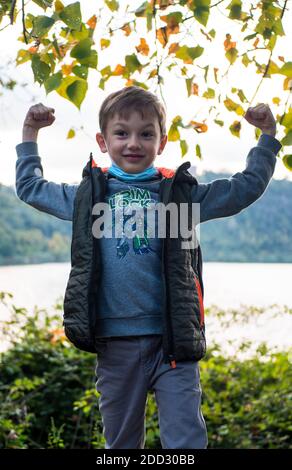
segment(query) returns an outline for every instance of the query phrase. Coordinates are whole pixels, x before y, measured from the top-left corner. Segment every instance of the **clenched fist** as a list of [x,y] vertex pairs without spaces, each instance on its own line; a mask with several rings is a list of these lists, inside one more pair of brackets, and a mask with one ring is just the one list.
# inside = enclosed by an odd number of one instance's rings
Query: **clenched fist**
[[263,103],[261,103],[253,107],[249,107],[244,116],[245,119],[251,124],[260,129],[263,133],[275,136],[276,132],[276,122],[272,113],[268,105]]
[[25,118],[23,126],[23,141],[36,141],[39,129],[52,125],[55,120],[54,114],[55,110],[51,108],[45,106],[41,103],[39,103],[30,107]]

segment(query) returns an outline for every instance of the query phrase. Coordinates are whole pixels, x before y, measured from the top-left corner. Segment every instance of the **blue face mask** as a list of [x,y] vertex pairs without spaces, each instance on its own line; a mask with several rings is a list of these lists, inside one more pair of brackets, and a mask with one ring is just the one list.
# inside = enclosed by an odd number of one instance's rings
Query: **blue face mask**
[[149,179],[155,176],[159,173],[157,169],[152,165],[148,168],[143,171],[143,172],[131,174],[126,172],[113,162],[112,163],[108,171],[108,173],[124,181],[141,181]]

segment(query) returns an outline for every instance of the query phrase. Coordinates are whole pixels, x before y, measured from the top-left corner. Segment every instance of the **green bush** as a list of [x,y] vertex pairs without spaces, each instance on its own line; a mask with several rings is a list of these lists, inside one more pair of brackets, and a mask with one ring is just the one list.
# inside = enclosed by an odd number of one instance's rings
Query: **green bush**
[[[98,408],[98,393],[95,389],[95,355],[77,350],[65,339],[61,325],[61,305],[56,305],[56,315],[52,316],[45,311],[35,309],[33,314],[10,305],[9,295],[0,292],[0,301],[10,309],[10,320],[2,322],[0,334],[2,340],[9,341],[11,347],[1,354],[0,371],[0,448],[97,448],[104,448],[101,417]],[[207,357],[200,362],[201,382],[203,390],[202,407],[208,430],[210,448],[291,448],[292,421],[291,392],[291,367],[287,352],[271,352],[262,344],[254,356],[243,361],[235,357],[225,357],[217,345],[209,346]],[[153,393],[149,393],[146,414],[146,449],[160,448],[157,409]]]

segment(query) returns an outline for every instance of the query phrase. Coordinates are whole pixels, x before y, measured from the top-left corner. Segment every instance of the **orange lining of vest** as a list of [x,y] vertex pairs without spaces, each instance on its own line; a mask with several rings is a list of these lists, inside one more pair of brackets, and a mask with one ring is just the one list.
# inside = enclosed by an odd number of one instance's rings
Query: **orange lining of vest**
[[204,309],[202,293],[200,283],[196,276],[195,277],[195,282],[198,294],[199,303],[200,315],[200,326],[203,326],[204,322]]
[[[170,178],[174,176],[175,170],[167,168],[161,167],[157,167],[157,169],[161,174],[163,177]],[[97,163],[92,158],[92,168],[97,167],[98,167]],[[109,167],[101,167],[102,172],[104,173],[108,171]]]

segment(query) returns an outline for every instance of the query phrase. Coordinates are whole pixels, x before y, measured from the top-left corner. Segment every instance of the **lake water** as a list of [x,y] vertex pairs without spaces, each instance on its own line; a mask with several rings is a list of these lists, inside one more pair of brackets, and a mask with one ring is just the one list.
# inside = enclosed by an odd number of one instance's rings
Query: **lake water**
[[[255,317],[254,322],[246,325],[235,325],[226,329],[224,333],[220,331],[220,337],[224,336],[226,344],[230,338],[249,339],[259,342],[266,340],[273,346],[280,345],[286,348],[291,344],[292,320],[292,315],[283,314],[280,321],[274,315],[275,310],[267,308],[274,304],[279,305],[278,311],[284,306],[292,307],[292,264],[229,263],[221,263],[205,262],[203,272],[205,294],[204,298],[206,307],[216,305],[223,309],[237,309],[242,305],[248,306],[265,307],[267,311],[264,317]],[[53,312],[53,306],[57,300],[62,300],[70,271],[70,263],[47,263],[49,264],[13,266],[0,267],[0,291],[12,292],[14,305],[32,310],[35,305]],[[218,339],[218,333],[219,323],[206,315],[206,324],[209,340]],[[0,319],[7,318],[7,308],[0,304]]]

